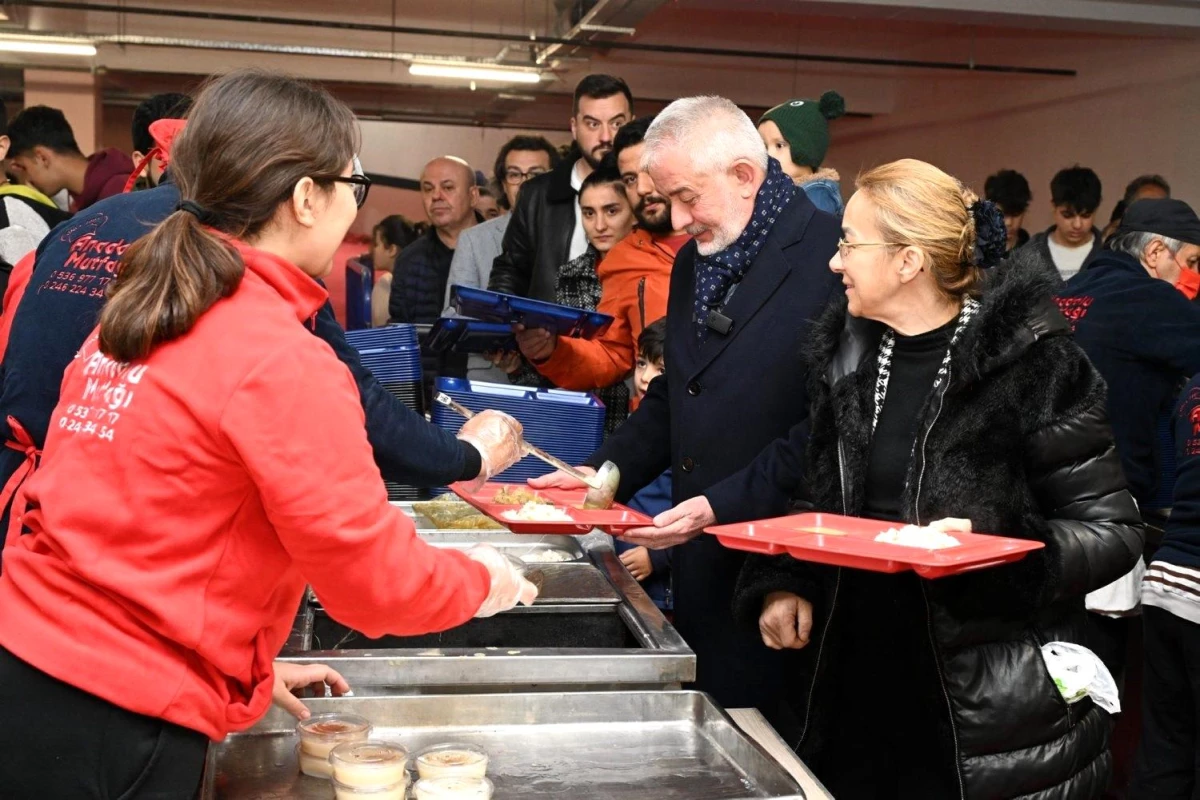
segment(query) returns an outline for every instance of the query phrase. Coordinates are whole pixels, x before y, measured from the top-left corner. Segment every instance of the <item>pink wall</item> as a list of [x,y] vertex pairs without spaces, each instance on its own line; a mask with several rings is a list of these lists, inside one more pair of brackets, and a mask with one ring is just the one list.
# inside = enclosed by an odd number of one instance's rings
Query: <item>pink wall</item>
[[1057,35],[987,28],[977,41],[978,58],[1071,67],[1080,72],[1076,78],[1023,78],[962,73],[910,74],[896,81],[896,111],[870,119],[836,122],[828,164],[841,169],[846,196],[852,192],[854,174],[867,167],[902,157],[922,158],[939,166],[981,191],[986,176],[1001,168],[1015,168],[1028,178],[1035,196],[1024,226],[1033,233],[1051,225],[1049,182],[1056,170],[1079,163],[1097,170],[1104,187],[1104,199],[1097,217],[1101,228],[1130,180],[1143,173],[1161,173],[1171,184],[1176,197],[1200,204],[1200,163],[1194,146],[1200,125],[1200,59],[1194,41]]

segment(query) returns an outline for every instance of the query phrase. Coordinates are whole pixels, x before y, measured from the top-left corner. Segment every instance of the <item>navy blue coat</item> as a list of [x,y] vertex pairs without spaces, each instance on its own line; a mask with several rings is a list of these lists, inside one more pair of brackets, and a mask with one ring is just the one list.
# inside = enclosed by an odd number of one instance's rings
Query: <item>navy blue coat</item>
[[[63,372],[95,325],[104,300],[106,286],[114,276],[122,253],[133,242],[174,211],[179,201],[179,190],[169,181],[154,189],[115,196],[97,203],[51,231],[39,247],[31,281],[18,306],[0,372],[0,431],[6,439],[13,438],[7,420],[12,415],[27,430],[39,450],[44,444],[50,417],[58,401]],[[362,364],[327,302],[312,322],[312,332],[326,342],[351,371],[357,382],[365,412],[368,436],[383,476],[399,483],[432,486],[476,476],[481,462],[476,450],[431,424],[388,393]],[[4,447],[0,456],[0,486],[17,469],[24,456]]]
[[[800,484],[808,404],[803,349],[811,326],[841,286],[828,266],[840,234],[839,220],[819,210],[800,192],[776,221],[763,247],[722,312],[734,321],[727,336],[712,331],[701,345],[693,321],[696,245],[690,242],[677,255],[671,277],[667,319],[665,373],[652,382],[638,409],[588,461],[593,467],[611,459],[621,469],[620,501],[671,467],[674,503],[705,494],[721,524],[782,515]],[[765,647],[757,633],[736,626],[730,604],[745,554],[721,547],[713,536],[701,535],[674,549],[672,561],[676,626],[698,656],[697,688],[711,693],[726,707],[759,707],[786,737],[795,728],[780,689],[787,677],[795,678],[794,653],[777,653]],[[792,436],[794,447],[773,446],[771,455],[754,460],[777,439]]]
[[1154,560],[1200,570],[1200,374],[1194,376],[1182,392],[1174,417],[1174,431],[1177,465],[1173,505],[1162,543],[1154,556]]
[[1200,370],[1200,308],[1167,282],[1151,277],[1136,259],[1121,253],[1102,251],[1091,260],[1087,268],[1071,278],[1057,298],[1061,309],[1072,325],[1074,337],[1109,386],[1108,411],[1129,489],[1143,509],[1149,507],[1163,476],[1163,455],[1159,450],[1156,428],[1160,416],[1171,413],[1181,384]]

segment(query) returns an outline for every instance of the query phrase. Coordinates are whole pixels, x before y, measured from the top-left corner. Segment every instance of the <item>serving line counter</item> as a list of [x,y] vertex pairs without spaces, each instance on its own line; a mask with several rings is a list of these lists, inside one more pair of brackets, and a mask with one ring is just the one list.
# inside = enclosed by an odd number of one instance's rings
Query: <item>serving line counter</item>
[[490,530],[439,530],[405,503],[396,503],[416,521],[419,535],[434,546],[464,549],[482,541],[516,557],[529,559],[530,578],[540,585],[540,596],[533,606],[517,608],[486,619],[478,619],[441,634],[371,640],[331,619],[310,593],[301,608],[281,660],[325,663],[342,673],[358,696],[469,691],[589,690],[675,688],[695,678],[695,655],[619,561],[607,534],[595,533],[579,537],[522,535]]
[[[415,519],[421,537],[437,547],[466,548],[482,541],[529,562],[530,578],[542,589],[537,603],[435,635],[370,640],[327,617],[316,597],[306,596],[282,660],[326,663],[346,676],[355,696],[305,700],[313,714],[334,711],[360,715],[373,723],[372,737],[402,744],[412,757],[424,747],[445,742],[474,744],[486,750],[496,798],[569,798],[573,800],[727,800],[738,798],[828,800],[828,794],[755,709],[724,711],[707,695],[679,689],[695,677],[695,656],[619,561],[607,535],[565,536],[516,535],[504,530],[440,530],[405,503],[396,503]],[[201,798],[216,800],[279,798],[333,799],[330,782],[299,774],[296,720],[274,708],[256,727],[210,747]]]
[[[398,743],[414,755],[423,748],[446,742],[474,745],[485,750],[495,798],[552,798],[575,800],[727,800],[755,798],[786,800],[829,800],[828,795],[754,710],[736,711],[744,731],[705,694],[682,691],[418,695],[363,698],[333,698],[308,701],[314,713],[338,711],[360,715],[373,723],[372,737]],[[331,783],[299,774],[295,720],[275,708],[258,726],[210,748],[202,796],[206,800],[262,800],[266,798],[333,799]]]

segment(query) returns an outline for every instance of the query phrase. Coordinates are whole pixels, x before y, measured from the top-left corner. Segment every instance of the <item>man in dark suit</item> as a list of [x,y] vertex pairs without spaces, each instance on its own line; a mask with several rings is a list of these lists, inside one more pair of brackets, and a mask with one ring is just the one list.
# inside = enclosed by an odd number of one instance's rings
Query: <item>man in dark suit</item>
[[[638,410],[587,462],[593,467],[611,459],[622,470],[618,499],[625,500],[667,468],[674,469],[673,508],[656,517],[654,526],[631,531],[625,540],[655,548],[676,545],[673,564],[676,626],[698,656],[696,688],[709,692],[726,707],[757,706],[788,739],[798,738],[802,726],[781,701],[806,656],[768,651],[757,632],[736,627],[730,608],[733,591],[744,555],[721,547],[714,537],[699,535],[706,526],[781,515],[800,486],[801,463],[782,446],[755,463],[758,453],[783,436],[804,443],[808,408],[803,351],[808,329],[840,286],[829,266],[840,233],[836,218],[819,211],[768,156],[751,120],[731,102],[719,97],[677,99],[656,118],[646,135],[643,162],[658,189],[672,200],[672,226],[695,237],[677,255],[671,278],[667,320],[666,372],[652,382]],[[570,479],[558,473],[535,485],[569,485]]]

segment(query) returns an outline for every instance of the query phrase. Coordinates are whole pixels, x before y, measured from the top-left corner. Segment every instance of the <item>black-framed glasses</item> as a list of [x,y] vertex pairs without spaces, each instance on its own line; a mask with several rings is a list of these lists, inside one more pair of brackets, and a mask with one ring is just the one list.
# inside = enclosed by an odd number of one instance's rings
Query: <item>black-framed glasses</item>
[[354,156],[352,164],[353,173],[349,176],[334,176],[331,181],[351,184],[357,208],[361,208],[365,204],[372,182],[363,172],[362,166],[358,156]]
[[516,185],[521,184],[528,180],[548,172],[548,170],[538,167],[533,167],[529,171],[525,172],[515,168],[506,169],[504,173],[504,179],[507,184],[512,185]]

